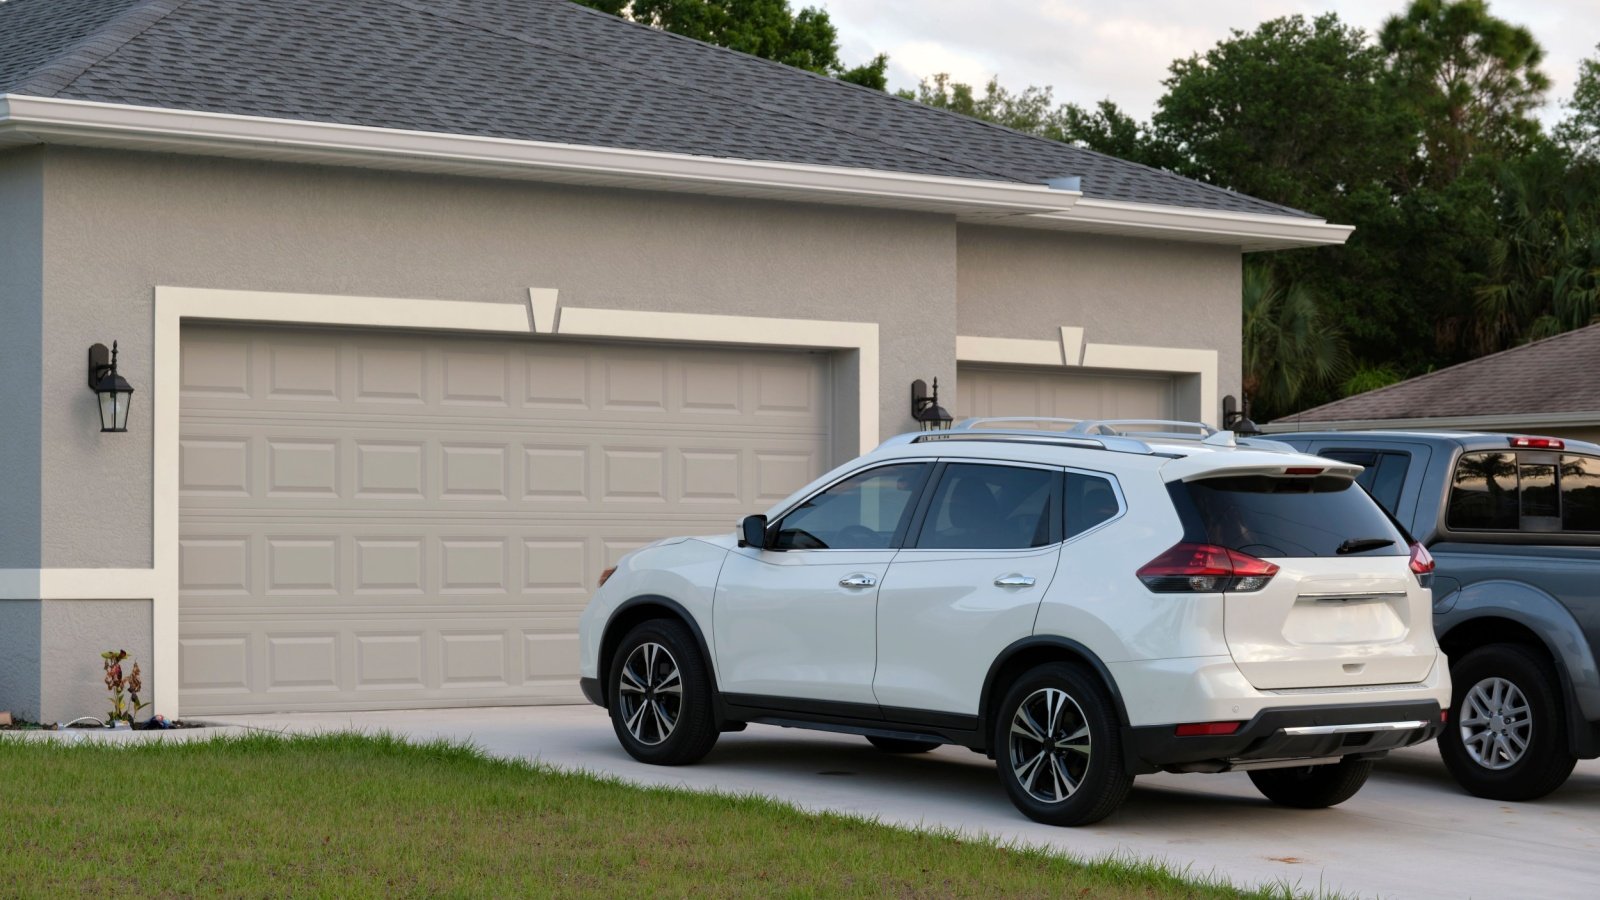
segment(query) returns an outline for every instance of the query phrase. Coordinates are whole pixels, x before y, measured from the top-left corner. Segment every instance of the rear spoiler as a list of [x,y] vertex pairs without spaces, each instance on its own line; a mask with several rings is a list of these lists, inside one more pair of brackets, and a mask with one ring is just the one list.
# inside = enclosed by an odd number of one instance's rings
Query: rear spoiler
[[1227,454],[1197,454],[1174,460],[1161,467],[1161,475],[1166,482],[1189,481],[1225,477],[1255,476],[1298,478],[1337,478],[1352,481],[1362,473],[1364,467],[1354,464],[1301,454],[1287,455],[1280,452],[1243,450]]

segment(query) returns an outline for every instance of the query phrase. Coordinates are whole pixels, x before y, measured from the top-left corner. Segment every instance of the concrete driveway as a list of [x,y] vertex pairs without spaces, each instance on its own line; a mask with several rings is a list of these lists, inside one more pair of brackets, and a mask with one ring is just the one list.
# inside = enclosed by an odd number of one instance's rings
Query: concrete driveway
[[882,754],[857,737],[760,726],[724,736],[707,760],[696,766],[670,769],[640,765],[621,751],[604,711],[585,706],[212,717],[214,721],[289,731],[383,730],[419,738],[468,739],[494,754],[601,772],[640,783],[769,795],[808,809],[852,813],[906,826],[936,826],[1048,846],[1083,858],[1122,854],[1162,859],[1197,873],[1214,873],[1244,885],[1287,881],[1303,890],[1389,897],[1594,897],[1600,894],[1600,761],[1584,761],[1562,791],[1536,804],[1502,804],[1469,797],[1453,786],[1430,744],[1402,752],[1385,761],[1360,795],[1332,810],[1304,811],[1277,808],[1261,798],[1244,775],[1154,775],[1140,778],[1127,804],[1107,822],[1080,830],[1036,825],[1016,812],[1003,793],[990,761],[965,749],[945,747],[924,756],[898,757]]

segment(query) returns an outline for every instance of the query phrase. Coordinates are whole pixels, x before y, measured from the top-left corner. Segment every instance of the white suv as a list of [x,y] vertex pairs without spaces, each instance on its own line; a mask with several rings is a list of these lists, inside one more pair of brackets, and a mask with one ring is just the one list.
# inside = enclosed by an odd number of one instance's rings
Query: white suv
[[1095,822],[1118,808],[1139,773],[1247,771],[1267,798],[1312,809],[1352,797],[1384,752],[1433,738],[1450,697],[1447,665],[1434,640],[1428,587],[1432,561],[1354,481],[1362,468],[1187,423],[972,420],[948,431],[902,435],[810,484],[733,534],[667,539],[631,553],[606,574],[581,619],[581,685],[589,700],[608,709],[621,745],[638,760],[669,765],[696,762],[727,732],[752,722],[860,734],[886,753],[913,753],[955,743],[994,757],[1009,797],[1031,819],[1067,826]]

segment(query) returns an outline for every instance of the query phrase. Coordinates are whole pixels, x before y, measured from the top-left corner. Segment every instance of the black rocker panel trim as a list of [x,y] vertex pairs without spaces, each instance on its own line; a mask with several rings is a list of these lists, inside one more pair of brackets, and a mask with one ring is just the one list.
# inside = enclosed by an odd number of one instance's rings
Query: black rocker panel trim
[[806,728],[844,733],[926,740],[930,739],[983,750],[984,742],[977,717],[953,713],[878,706],[874,704],[853,703],[763,695],[729,693],[720,695],[722,717],[727,720]]

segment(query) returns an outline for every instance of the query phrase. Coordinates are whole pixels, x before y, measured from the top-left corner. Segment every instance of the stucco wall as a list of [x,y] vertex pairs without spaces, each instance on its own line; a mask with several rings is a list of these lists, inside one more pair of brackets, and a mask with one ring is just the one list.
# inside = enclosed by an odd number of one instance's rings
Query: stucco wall
[[31,721],[40,721],[40,699],[41,603],[37,600],[0,600],[0,710]]
[[[110,711],[109,694],[103,684],[102,651],[124,649],[131,655],[124,665],[125,674],[130,673],[134,662],[140,663],[146,689],[140,698],[148,703],[153,697],[151,604],[147,601],[48,600],[40,604],[40,706],[42,721],[66,721],[81,716],[105,717]],[[159,711],[149,708],[138,716],[142,720]]]
[[[150,566],[150,415],[152,287],[157,285],[526,303],[528,286],[559,288],[563,305],[881,322],[881,424],[886,433],[910,429],[905,386],[914,378],[954,379],[956,231],[949,218],[927,215],[296,166],[51,148],[46,155],[44,444],[43,566]],[[121,340],[123,373],[136,386],[128,435],[98,434],[92,395],[82,386],[81,357],[88,342]]]
[[[1056,340],[1060,326],[1083,326],[1085,342],[1219,350],[1219,395],[1238,394],[1240,384],[1242,259],[1239,248],[998,227],[957,227],[958,330],[961,335]],[[1208,410],[1208,421],[1220,418],[1218,410]]]
[[0,568],[38,568],[40,557],[40,464],[41,332],[43,193],[43,154],[35,149],[0,154],[0,387],[0,474]]

